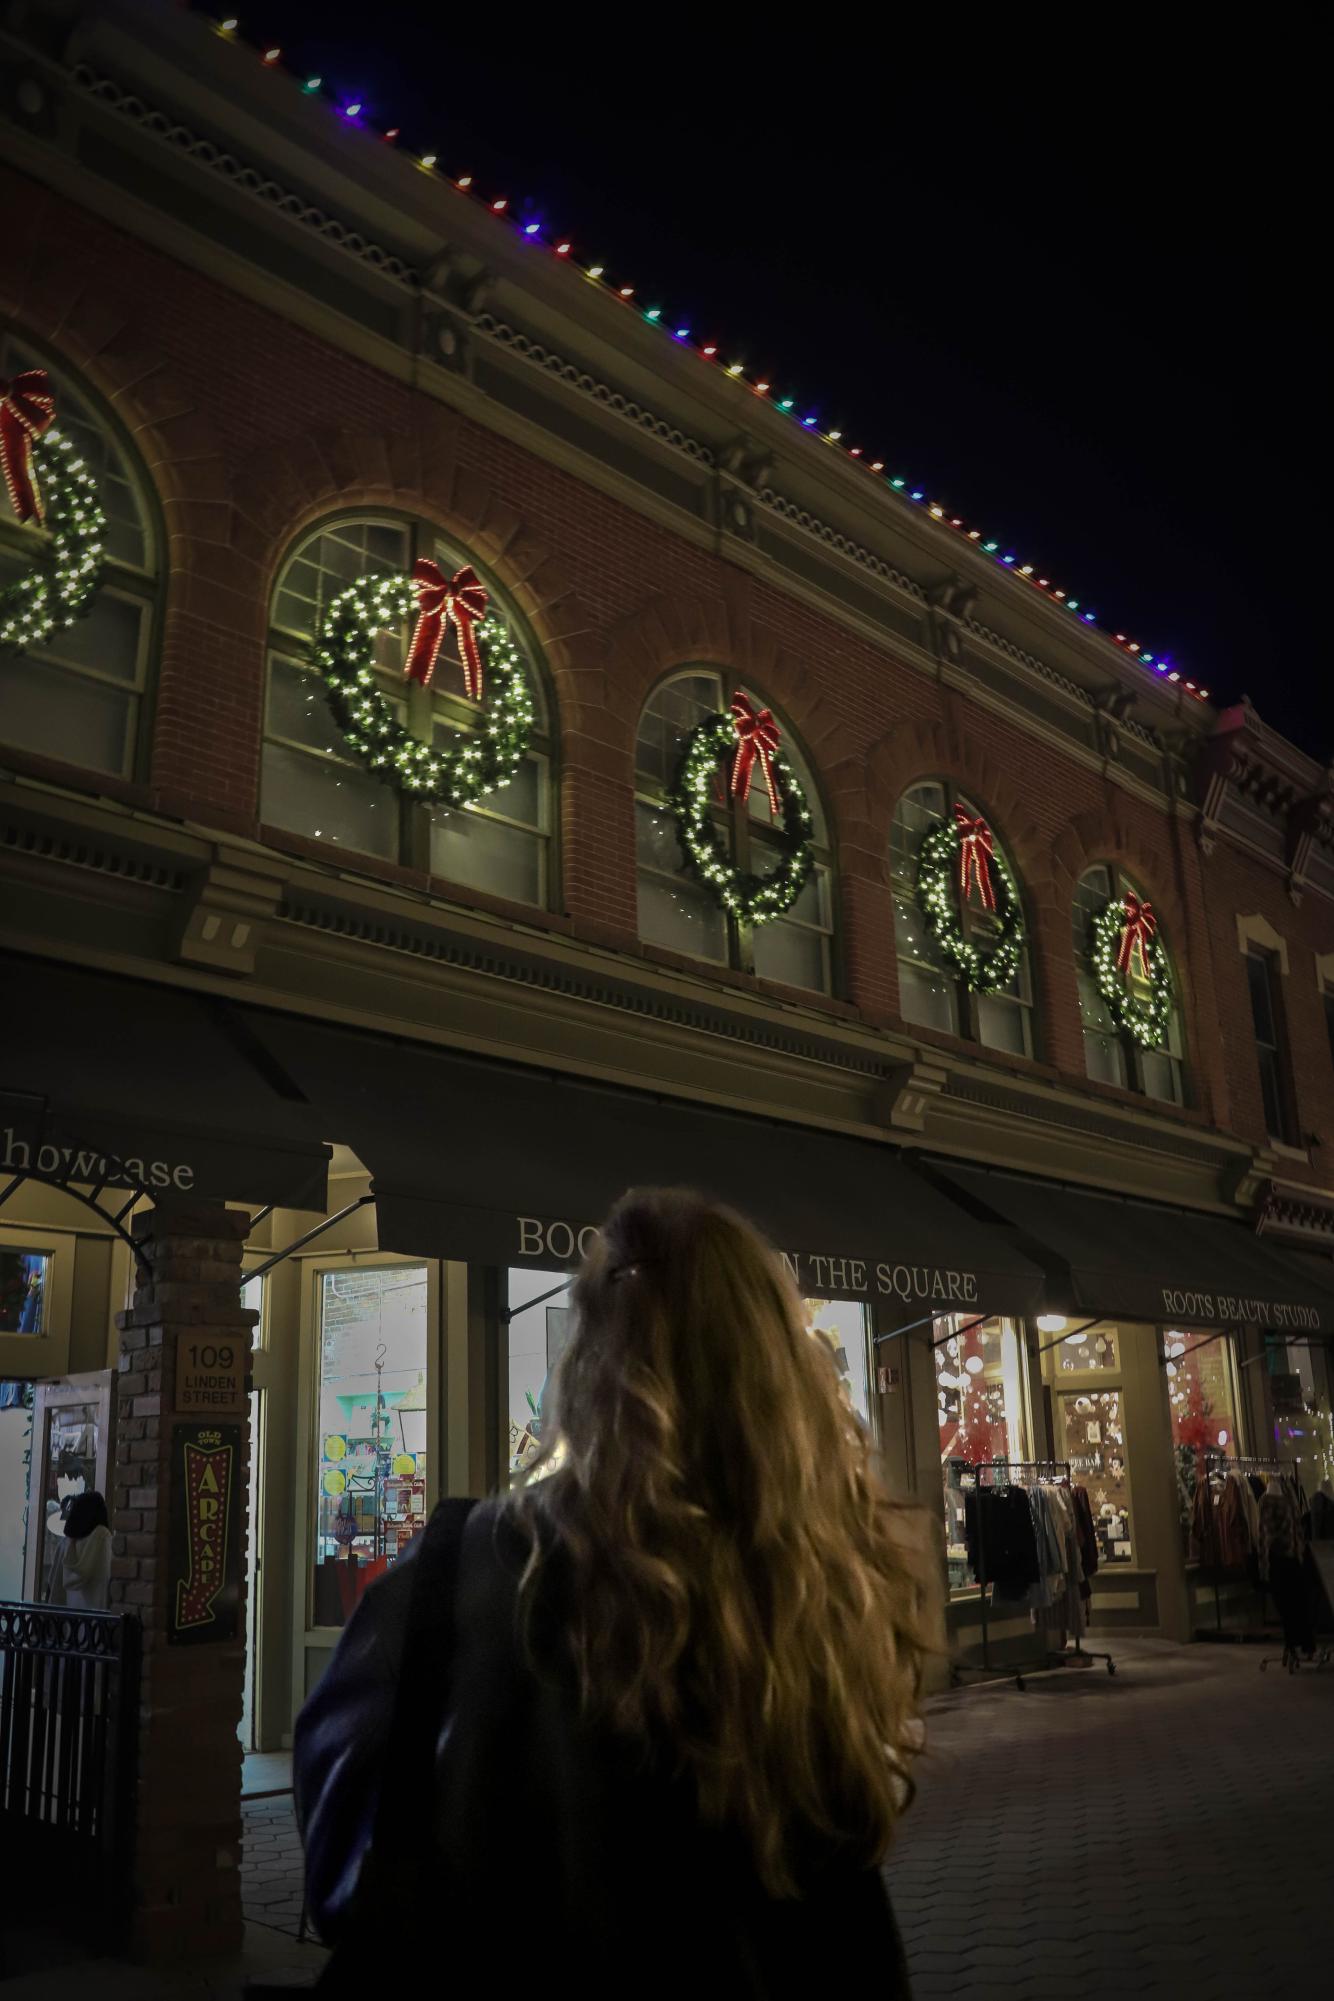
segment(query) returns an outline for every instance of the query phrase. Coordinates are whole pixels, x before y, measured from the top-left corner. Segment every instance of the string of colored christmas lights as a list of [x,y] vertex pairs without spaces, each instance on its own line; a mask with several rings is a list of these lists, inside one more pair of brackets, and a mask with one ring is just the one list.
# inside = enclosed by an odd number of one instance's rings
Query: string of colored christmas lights
[[[1015,576],[1158,677],[1199,701],[1208,700],[1208,689],[1183,676],[1166,655],[1157,655],[1126,634],[1099,624],[1094,609],[1053,582],[1034,565],[941,502],[931,498],[925,486],[888,471],[885,460],[873,456],[860,444],[848,444],[841,428],[821,429],[818,413],[802,413],[796,397],[776,394],[768,376],[749,377],[745,361],[722,361],[717,341],[693,342],[689,323],[677,324],[661,304],[636,305],[636,286],[612,282],[603,263],[579,263],[568,235],[551,231],[538,219],[515,216],[508,196],[486,197],[477,190],[472,173],[447,176],[439,172],[439,155],[432,150],[415,157],[417,168],[483,207],[527,242],[541,246],[580,272],[581,276],[703,360],[719,367],[743,389],[867,470],[908,505],[922,508],[932,519]],[[317,74],[301,79],[289,71],[305,96],[326,98],[343,121],[370,133],[367,104],[355,95],[341,101],[326,92],[324,79]],[[213,23],[217,34],[231,42],[239,41],[240,18],[230,15]],[[281,68],[283,49],[266,43],[257,52],[264,67]],[[378,135],[391,146],[401,138],[401,128],[392,125]]]

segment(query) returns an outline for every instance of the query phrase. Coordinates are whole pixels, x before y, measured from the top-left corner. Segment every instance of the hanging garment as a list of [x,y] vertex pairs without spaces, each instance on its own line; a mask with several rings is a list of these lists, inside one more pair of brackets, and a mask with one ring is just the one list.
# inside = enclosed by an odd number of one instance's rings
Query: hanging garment
[[1290,1483],[1280,1478],[1270,1483],[1259,1505],[1259,1528],[1258,1549],[1261,1579],[1272,1582],[1274,1564],[1286,1560],[1299,1561],[1302,1549],[1301,1519],[1296,1494]]
[[1034,1520],[1026,1492],[1020,1487],[977,1487],[965,1497],[965,1530],[969,1561],[975,1578],[994,1584],[996,1598],[1023,1600],[1028,1590],[1038,1582],[1040,1574]]
[[1033,1610],[1046,1610],[1058,1604],[1064,1597],[1064,1541],[1062,1528],[1053,1505],[1051,1488],[1039,1484],[1028,1490],[1028,1499],[1033,1519],[1039,1572],[1038,1580],[1025,1595],[1024,1602]]
[[1084,1583],[1083,1596],[1090,1596],[1089,1580],[1097,1570],[1099,1562],[1099,1547],[1094,1524],[1091,1501],[1086,1487],[1079,1485],[1072,1490]]
[[1207,1477],[1202,1475],[1198,1480],[1192,1507],[1190,1531],[1189,1556],[1208,1574],[1215,1574],[1221,1566],[1217,1514],[1213,1492]]
[[1258,1546],[1259,1517],[1258,1512],[1258,1500],[1255,1494],[1250,1480],[1243,1476],[1235,1475],[1238,1491],[1246,1523],[1252,1557]]
[[1252,1542],[1242,1495],[1246,1490],[1244,1482],[1238,1473],[1231,1471],[1227,1474],[1218,1502],[1216,1525],[1220,1565],[1226,1571],[1243,1571],[1252,1549]]
[[1053,1512],[1059,1524],[1062,1547],[1062,1592],[1056,1603],[1067,1633],[1076,1639],[1082,1634],[1085,1625],[1083,1599],[1084,1580],[1073,1496],[1066,1485],[1047,1488]]

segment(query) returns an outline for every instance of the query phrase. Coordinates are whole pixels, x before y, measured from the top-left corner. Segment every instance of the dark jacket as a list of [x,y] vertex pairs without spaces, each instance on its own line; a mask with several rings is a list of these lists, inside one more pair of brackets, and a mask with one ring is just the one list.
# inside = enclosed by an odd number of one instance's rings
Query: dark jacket
[[[538,1985],[555,1971],[586,1996],[682,1994],[706,1979],[709,1993],[809,1998],[845,1982],[871,1980],[887,2001],[908,1992],[896,1930],[880,1872],[823,1861],[800,1900],[775,1901],[762,1891],[742,1843],[727,1833],[700,1829],[689,1787],[581,1721],[568,1677],[534,1671],[516,1632],[517,1584],[525,1546],[498,1501],[474,1509],[463,1538],[448,1709],[432,1772],[423,1768],[420,1817],[393,1832],[407,1854],[431,1843],[431,1909],[423,1911],[421,1940],[385,1939],[386,1963],[410,1964],[413,1943],[430,1952],[442,1976],[485,1975],[494,1984]],[[370,1833],[406,1631],[414,1565],[405,1559],[361,1601],[296,1725],[294,1785],[306,1849],[308,1906],[323,1936],[336,1941],[346,1921]],[[543,1614],[559,1625],[558,1601]]]

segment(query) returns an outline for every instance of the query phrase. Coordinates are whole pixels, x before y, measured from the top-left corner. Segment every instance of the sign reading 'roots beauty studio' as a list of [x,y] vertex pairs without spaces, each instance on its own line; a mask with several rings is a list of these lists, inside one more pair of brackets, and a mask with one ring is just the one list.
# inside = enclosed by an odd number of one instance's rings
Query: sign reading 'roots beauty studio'
[[172,1439],[172,1506],[169,1543],[168,1641],[175,1644],[199,1644],[232,1639],[238,1631],[242,1579],[241,1498],[241,1429],[237,1424],[186,1423],[174,1425]]

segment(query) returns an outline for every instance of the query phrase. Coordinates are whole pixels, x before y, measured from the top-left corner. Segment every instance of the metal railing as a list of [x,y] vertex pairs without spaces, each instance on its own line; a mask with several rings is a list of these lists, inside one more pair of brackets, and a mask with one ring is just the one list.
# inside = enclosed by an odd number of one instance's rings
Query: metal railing
[[131,1904],[129,1873],[136,1769],[141,1630],[138,1618],[118,1613],[77,1611],[58,1606],[0,1601],[0,1874],[6,1902],[14,1912],[58,1912],[63,1923],[84,1923],[104,1951],[122,1944]]

